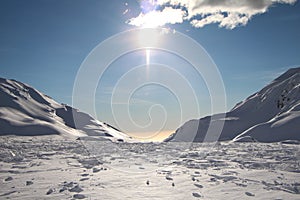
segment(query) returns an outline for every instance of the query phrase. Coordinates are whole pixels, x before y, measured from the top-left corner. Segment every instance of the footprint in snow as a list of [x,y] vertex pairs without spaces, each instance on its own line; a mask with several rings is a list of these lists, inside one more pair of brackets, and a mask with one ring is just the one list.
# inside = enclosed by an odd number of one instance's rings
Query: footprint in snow
[[10,181],[14,179],[12,177],[8,177],[3,180],[5,181]]
[[83,173],[85,174],[81,174],[81,176],[85,177],[90,175],[87,173]]
[[75,183],[73,181],[71,182],[64,181],[63,186],[68,187],[68,188],[73,187],[73,186]]
[[255,195],[249,192],[246,192],[244,193],[248,196],[255,196]]
[[78,185],[76,185],[76,186],[70,189],[69,188],[69,192],[74,192],[79,193],[83,191],[83,189]]
[[195,186],[199,188],[203,188],[203,186],[199,184],[194,184]]
[[26,181],[26,186],[32,185],[34,183],[31,181]]
[[67,190],[68,188],[64,186],[59,190],[59,193],[61,193]]
[[85,195],[81,194],[74,194],[73,197],[75,199],[82,199],[87,198]]
[[54,191],[51,187],[46,193],[46,195],[49,195],[53,193]]
[[93,173],[96,173],[102,170],[103,168],[100,169],[95,167],[92,169]]
[[193,196],[197,198],[200,198],[202,196],[198,193],[192,193]]

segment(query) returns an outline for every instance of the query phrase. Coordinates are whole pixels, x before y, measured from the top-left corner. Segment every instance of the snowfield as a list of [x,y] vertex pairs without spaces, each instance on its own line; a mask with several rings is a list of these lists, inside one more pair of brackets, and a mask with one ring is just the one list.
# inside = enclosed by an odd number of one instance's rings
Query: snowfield
[[99,199],[103,200],[120,199],[201,199],[300,199],[300,145],[290,143],[241,143],[225,142],[217,143],[211,152],[207,152],[205,146],[195,142],[189,150],[177,152],[176,148],[162,148],[172,144],[168,143],[157,144],[153,143],[142,144],[132,143],[113,143],[109,141],[97,141],[97,145],[106,147],[118,145],[119,150],[112,153],[110,149],[99,154],[90,154],[82,141],[57,136],[42,136],[26,137],[4,136],[0,137],[0,199]]

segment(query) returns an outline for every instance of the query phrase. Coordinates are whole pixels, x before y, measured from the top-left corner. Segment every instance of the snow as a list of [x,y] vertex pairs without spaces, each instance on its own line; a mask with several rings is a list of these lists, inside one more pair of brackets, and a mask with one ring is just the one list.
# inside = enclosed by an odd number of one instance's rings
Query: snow
[[[300,98],[300,69],[292,69],[275,80],[260,91],[238,104],[229,112],[187,122],[181,127],[168,140],[178,142],[148,143],[137,143],[123,133],[107,124],[94,119],[89,115],[67,105],[57,103],[52,99],[29,86],[13,80],[0,79],[0,183],[0,199],[101,199],[105,200],[118,199],[242,199],[299,199],[300,189],[300,144],[299,140]],[[210,143],[192,143],[180,141],[189,141],[193,139],[192,131],[197,133],[196,141],[203,141],[209,125],[216,126],[224,121],[225,125],[221,137],[222,142]],[[208,138],[213,140],[214,136]]]
[[[298,199],[300,192],[300,173],[299,168],[300,148],[299,144],[268,143],[245,143],[223,142],[218,143],[212,151],[206,153],[206,147],[198,143],[194,143],[192,147],[185,151],[175,152],[177,156],[173,156],[175,149],[161,148],[165,145],[172,145],[168,143],[157,144],[153,143],[117,143],[120,149],[112,154],[109,150],[98,155],[89,153],[82,141],[69,138],[62,140],[62,136],[58,135],[51,136],[34,136],[30,137],[20,136],[0,136],[0,179],[1,183],[0,198],[23,199],[99,199],[107,200],[114,199],[251,199]],[[99,146],[106,146],[108,142],[113,146],[117,144],[107,141],[98,141]]]
[[89,136],[101,137],[114,140],[118,139],[127,140],[131,140],[127,135],[102,122],[96,120],[89,115],[67,105],[58,103],[48,96],[27,85],[14,80],[9,80],[0,78],[0,97],[1,95],[0,104],[0,135],[40,135],[58,134],[66,136],[74,136],[78,137]]
[[[206,142],[231,140],[238,141],[244,141],[275,142],[287,140],[300,140],[299,128],[300,116],[300,68],[292,68],[276,79],[260,91],[252,95],[243,101],[237,104],[231,111],[201,118],[200,120],[192,120],[187,122],[182,126],[172,135],[164,141]],[[14,80],[9,80],[0,78],[0,94],[1,98],[0,103],[0,135],[40,135],[57,134],[80,137],[88,136],[99,137],[116,141],[135,141],[125,134],[109,125],[94,119],[90,115],[64,104],[60,104],[56,102],[48,96],[27,85]],[[218,129],[224,126],[218,138]]]
[[218,140],[223,141],[227,140],[242,141],[277,142],[287,140],[300,140],[300,72],[300,68],[292,68],[265,87],[260,91],[252,95],[243,101],[239,103],[229,112],[222,114],[218,114],[187,122],[181,127],[177,129],[176,133],[165,141],[192,141],[196,142],[211,141],[215,140],[208,140],[206,136],[208,128],[213,129],[223,123],[225,124]]

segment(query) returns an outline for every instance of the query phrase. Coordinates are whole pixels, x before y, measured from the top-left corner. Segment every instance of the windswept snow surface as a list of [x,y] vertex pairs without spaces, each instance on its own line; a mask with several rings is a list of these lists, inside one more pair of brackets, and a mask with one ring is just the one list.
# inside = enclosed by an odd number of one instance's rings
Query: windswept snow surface
[[[0,136],[0,199],[18,199],[22,200],[43,199],[89,199],[114,200],[137,199],[151,200],[216,199],[300,199],[300,145],[284,143],[245,143],[223,142],[217,143],[212,151],[207,152],[207,144],[201,143],[195,143],[185,151],[180,151],[175,148],[166,148],[175,143],[113,143],[109,141],[97,141],[98,148],[105,147],[109,152],[91,155],[80,140],[66,139],[62,141],[61,136],[55,135],[51,136],[34,136],[30,137],[18,136]],[[116,144],[119,151],[113,150]]]
[[25,135],[29,136],[36,135],[41,135],[58,134],[66,136],[100,136],[104,138],[115,139],[121,139],[125,140],[130,139],[129,137],[119,131],[104,123],[94,119],[89,115],[67,105],[58,103],[46,95],[27,85],[14,80],[9,80],[0,78],[0,135]]
[[170,141],[189,141],[189,134],[197,132],[194,142],[200,142],[204,141],[209,126],[212,129],[221,123],[225,124],[218,140],[221,141],[234,139],[234,141],[247,141],[274,142],[289,140],[300,140],[300,68],[292,68],[272,82],[260,91],[252,95],[245,100],[239,103],[230,111],[224,114],[219,114],[202,118],[199,120],[192,120],[187,122],[181,127],[167,140]]

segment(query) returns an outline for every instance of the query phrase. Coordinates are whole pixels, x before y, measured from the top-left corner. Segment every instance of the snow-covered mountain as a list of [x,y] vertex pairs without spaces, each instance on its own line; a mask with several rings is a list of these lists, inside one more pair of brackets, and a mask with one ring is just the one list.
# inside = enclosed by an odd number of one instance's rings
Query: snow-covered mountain
[[17,81],[0,78],[0,135],[7,135],[11,134],[16,135],[44,135],[55,134],[81,136],[101,136],[102,138],[117,139],[121,139],[125,140],[130,139],[127,135],[115,129],[109,125],[94,119],[94,118],[89,115],[67,105],[58,103],[48,96],[27,85]]
[[224,114],[218,114],[202,118],[198,120],[192,120],[187,122],[182,126],[169,138],[165,141],[188,141],[191,134],[197,132],[196,136],[194,139],[195,142],[210,141],[205,138],[209,125],[211,130],[223,123],[225,123],[220,136],[218,140],[251,141],[270,142],[274,142],[286,140],[300,140],[300,68],[292,68],[280,76],[260,91],[252,95],[243,101],[239,103],[230,111]]

